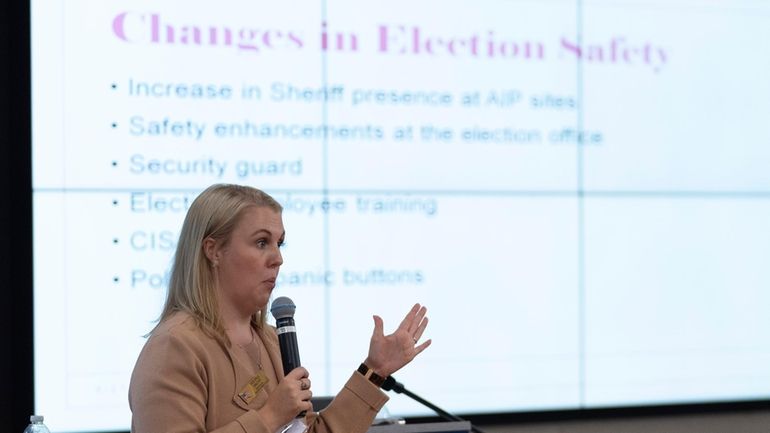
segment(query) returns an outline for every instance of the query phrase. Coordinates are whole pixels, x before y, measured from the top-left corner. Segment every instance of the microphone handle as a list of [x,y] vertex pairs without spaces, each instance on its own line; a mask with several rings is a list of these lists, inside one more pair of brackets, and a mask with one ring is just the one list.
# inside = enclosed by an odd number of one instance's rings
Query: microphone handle
[[276,320],[276,329],[278,336],[281,353],[282,364],[285,375],[301,365],[296,333],[295,323],[292,317],[287,317]]
[[[276,320],[276,331],[278,335],[283,369],[285,375],[301,365],[297,340],[295,323],[293,317],[285,317]],[[307,411],[303,411],[298,414],[296,418],[304,418]]]

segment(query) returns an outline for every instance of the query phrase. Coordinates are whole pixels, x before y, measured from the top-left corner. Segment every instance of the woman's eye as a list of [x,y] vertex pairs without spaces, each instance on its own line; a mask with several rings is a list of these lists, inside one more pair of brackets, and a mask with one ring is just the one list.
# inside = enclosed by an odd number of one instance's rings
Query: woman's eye
[[280,240],[278,243],[278,247],[281,248],[285,246],[286,244],[284,240]]
[[260,240],[257,240],[256,245],[260,248],[264,248],[266,245],[267,247],[267,241],[263,239],[258,239]]

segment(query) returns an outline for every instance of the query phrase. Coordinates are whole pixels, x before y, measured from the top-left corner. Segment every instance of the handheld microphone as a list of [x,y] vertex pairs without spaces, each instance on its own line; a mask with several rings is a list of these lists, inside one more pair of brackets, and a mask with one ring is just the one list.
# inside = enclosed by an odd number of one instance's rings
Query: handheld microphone
[[296,330],[294,318],[296,307],[292,300],[287,297],[279,297],[273,301],[271,308],[271,312],[276,320],[276,331],[278,335],[284,375],[285,375],[301,365],[296,335]]
[[[301,365],[296,335],[296,329],[293,317],[296,309],[295,305],[291,299],[287,297],[279,297],[273,301],[271,308],[271,313],[276,320],[276,331],[278,335],[283,368],[284,372],[284,376]],[[290,423],[284,431],[304,431],[305,427],[304,423],[300,422],[298,424]],[[296,415],[298,419],[304,418],[305,410]]]

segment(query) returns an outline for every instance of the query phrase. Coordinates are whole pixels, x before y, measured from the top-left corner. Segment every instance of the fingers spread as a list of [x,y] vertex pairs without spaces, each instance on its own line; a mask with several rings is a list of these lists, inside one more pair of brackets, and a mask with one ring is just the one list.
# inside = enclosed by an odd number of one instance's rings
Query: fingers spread
[[425,317],[420,324],[417,329],[414,335],[415,342],[420,339],[424,332],[428,324],[428,319],[429,318]]
[[416,356],[418,355],[424,350],[431,345],[432,341],[430,339],[415,347],[415,352],[414,356]]
[[427,310],[424,306],[419,309],[413,317],[408,329],[408,332],[413,335],[417,332],[420,326],[422,326],[423,318],[424,320]]
[[409,313],[405,317],[402,321],[398,328],[399,329],[409,332],[413,321],[416,315],[420,309],[420,303],[416,303],[411,309]]

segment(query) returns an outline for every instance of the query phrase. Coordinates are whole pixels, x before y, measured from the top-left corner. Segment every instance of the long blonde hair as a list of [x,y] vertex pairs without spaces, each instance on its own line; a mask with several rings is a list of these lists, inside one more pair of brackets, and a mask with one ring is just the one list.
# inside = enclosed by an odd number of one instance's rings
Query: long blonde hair
[[[264,206],[281,213],[283,208],[276,200],[266,193],[253,187],[228,184],[215,184],[203,191],[193,202],[188,210],[182,227],[173,262],[165,304],[155,329],[175,312],[183,311],[194,317],[198,325],[209,335],[229,342],[219,313],[216,283],[212,264],[203,250],[204,239],[211,238],[218,242],[227,243],[235,227],[246,208]],[[259,329],[263,328],[266,318],[266,311],[259,310],[253,315],[251,321],[253,326]]]

